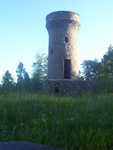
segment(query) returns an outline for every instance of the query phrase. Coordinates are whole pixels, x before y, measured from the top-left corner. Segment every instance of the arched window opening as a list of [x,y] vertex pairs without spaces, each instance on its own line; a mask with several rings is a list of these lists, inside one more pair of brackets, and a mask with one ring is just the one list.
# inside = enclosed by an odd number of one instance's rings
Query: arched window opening
[[69,41],[68,37],[65,37],[65,42],[68,43]]

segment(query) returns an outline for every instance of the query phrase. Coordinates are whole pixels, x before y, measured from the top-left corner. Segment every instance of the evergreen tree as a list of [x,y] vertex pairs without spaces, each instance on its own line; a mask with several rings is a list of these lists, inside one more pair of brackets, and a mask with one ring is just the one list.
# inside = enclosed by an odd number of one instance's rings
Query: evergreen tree
[[27,88],[28,89],[30,85],[30,78],[28,73],[27,73],[25,68],[24,67],[23,63],[21,61],[18,66],[16,71],[17,75],[17,88],[20,90],[26,89]]
[[10,72],[7,70],[4,75],[2,81],[2,88],[7,91],[8,90],[12,90],[14,86],[14,80]]
[[26,70],[24,70],[24,74],[23,77],[24,75],[24,80],[23,85],[24,83],[24,89],[29,90],[31,90],[31,80],[28,73],[27,74]]

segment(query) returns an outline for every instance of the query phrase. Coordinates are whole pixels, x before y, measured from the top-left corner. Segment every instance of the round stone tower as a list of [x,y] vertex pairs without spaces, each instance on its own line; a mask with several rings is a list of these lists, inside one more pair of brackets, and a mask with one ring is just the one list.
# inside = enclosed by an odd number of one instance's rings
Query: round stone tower
[[57,11],[49,14],[46,18],[46,25],[49,35],[49,44],[48,63],[48,79],[76,79],[78,74],[77,54],[77,34],[79,29],[80,23],[80,18],[79,14],[73,12],[67,11]]

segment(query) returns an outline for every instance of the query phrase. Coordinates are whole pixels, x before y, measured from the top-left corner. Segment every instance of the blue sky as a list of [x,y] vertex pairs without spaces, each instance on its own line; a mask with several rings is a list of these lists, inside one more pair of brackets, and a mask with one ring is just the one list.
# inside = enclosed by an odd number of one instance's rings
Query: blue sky
[[79,64],[81,64],[84,60],[89,59],[93,59],[95,58],[100,59],[107,50],[109,44],[113,44],[113,0],[56,0],[0,0],[0,79],[3,74],[7,69],[15,76],[15,71],[19,62],[22,61],[25,67],[30,74],[32,70],[32,64],[35,60],[37,53],[43,52],[47,53],[48,49],[48,35],[47,31],[45,27],[45,18],[47,14],[53,11],[64,10],[74,11],[80,14],[80,19],[81,25],[78,37],[78,54]]

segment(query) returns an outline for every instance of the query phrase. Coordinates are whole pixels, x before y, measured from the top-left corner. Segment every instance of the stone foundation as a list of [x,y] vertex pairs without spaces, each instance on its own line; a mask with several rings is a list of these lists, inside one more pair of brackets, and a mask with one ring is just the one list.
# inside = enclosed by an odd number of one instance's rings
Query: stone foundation
[[92,87],[91,83],[86,82],[86,81],[76,79],[78,80],[75,80],[65,79],[61,80],[63,79],[60,79],[56,80],[47,80],[44,82],[42,87],[44,91],[48,92],[50,94],[66,95],[72,95],[72,96],[76,95],[80,95],[87,92],[91,91]]

